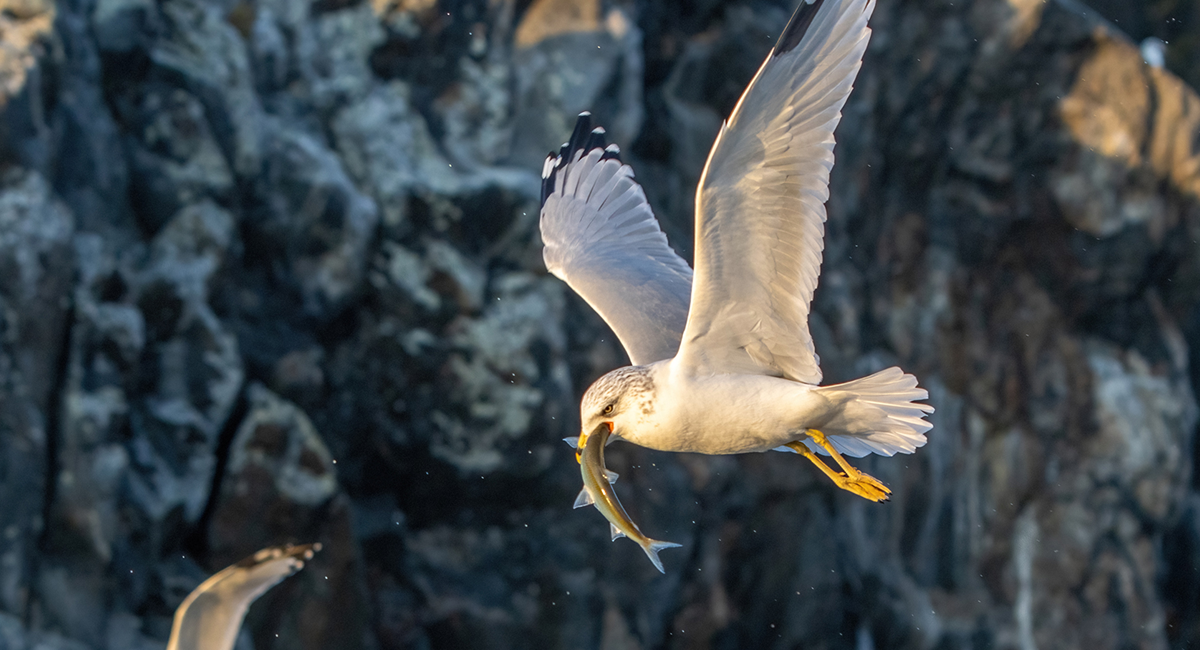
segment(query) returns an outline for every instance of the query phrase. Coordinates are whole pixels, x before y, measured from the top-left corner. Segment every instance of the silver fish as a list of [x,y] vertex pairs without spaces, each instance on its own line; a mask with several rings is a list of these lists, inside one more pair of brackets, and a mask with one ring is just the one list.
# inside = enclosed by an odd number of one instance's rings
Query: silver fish
[[576,444],[578,450],[576,455],[581,467],[581,472],[584,485],[575,503],[576,508],[593,505],[609,520],[612,537],[614,541],[620,537],[627,537],[640,545],[659,572],[666,573],[657,553],[662,549],[680,547],[680,544],[654,540],[644,535],[627,514],[611,485],[617,478],[617,474],[606,469],[604,462],[604,449],[612,432],[609,423],[604,423],[590,434],[582,435]]

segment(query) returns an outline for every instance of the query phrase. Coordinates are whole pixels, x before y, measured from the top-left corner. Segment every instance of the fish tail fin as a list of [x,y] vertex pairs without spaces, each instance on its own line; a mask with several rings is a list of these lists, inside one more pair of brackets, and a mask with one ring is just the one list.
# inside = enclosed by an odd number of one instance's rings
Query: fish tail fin
[[665,574],[665,570],[661,560],[658,556],[659,551],[670,548],[674,548],[681,547],[681,544],[669,542],[647,539],[646,543],[641,546],[650,560],[661,573]]

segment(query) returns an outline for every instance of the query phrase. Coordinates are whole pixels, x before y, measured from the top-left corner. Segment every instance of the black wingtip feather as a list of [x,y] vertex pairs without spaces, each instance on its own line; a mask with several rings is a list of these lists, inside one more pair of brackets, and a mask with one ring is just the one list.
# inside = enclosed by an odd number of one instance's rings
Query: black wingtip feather
[[558,154],[551,152],[544,167],[541,194],[541,204],[543,205],[554,190],[557,174],[573,161],[577,152],[582,151],[586,153],[595,149],[603,149],[602,159],[619,159],[619,148],[614,144],[606,145],[606,133],[603,127],[591,127],[591,112],[585,111],[579,114],[571,139],[562,146]]
[[596,127],[590,133],[585,151],[589,151],[595,148],[604,148],[606,143],[605,138],[605,130],[601,127]]
[[[579,115],[573,132],[567,144],[570,148],[571,153],[577,150],[584,148],[591,134],[591,115],[587,111]],[[564,155],[564,158],[569,160],[569,157]]]
[[773,56],[779,56],[791,51],[802,41],[818,12],[825,0],[802,0],[780,37],[773,51]]

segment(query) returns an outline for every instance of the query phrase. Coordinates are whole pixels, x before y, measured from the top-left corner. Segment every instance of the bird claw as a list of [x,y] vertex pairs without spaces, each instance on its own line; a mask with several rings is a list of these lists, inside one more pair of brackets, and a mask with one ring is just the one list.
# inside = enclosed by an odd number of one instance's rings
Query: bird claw
[[890,500],[891,490],[879,480],[863,472],[857,472],[857,476],[848,476],[843,473],[839,473],[840,478],[834,479],[837,486],[843,489],[874,502],[885,502]]
[[885,502],[890,500],[891,491],[879,480],[849,465],[842,456],[828,441],[827,437],[819,431],[810,430],[809,434],[815,442],[825,449],[844,471],[838,472],[831,468],[822,461],[801,441],[794,441],[784,445],[805,457],[820,469],[840,488],[875,502]]

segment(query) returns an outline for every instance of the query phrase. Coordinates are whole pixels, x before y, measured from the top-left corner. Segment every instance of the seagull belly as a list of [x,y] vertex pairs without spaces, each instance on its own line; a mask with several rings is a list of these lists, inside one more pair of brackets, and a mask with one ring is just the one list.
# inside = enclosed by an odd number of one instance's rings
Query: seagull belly
[[672,382],[670,388],[658,394],[655,424],[631,442],[656,449],[711,454],[731,454],[767,451],[799,438],[807,428],[819,428],[838,412],[840,407],[813,386],[781,378],[752,375],[714,375]]

